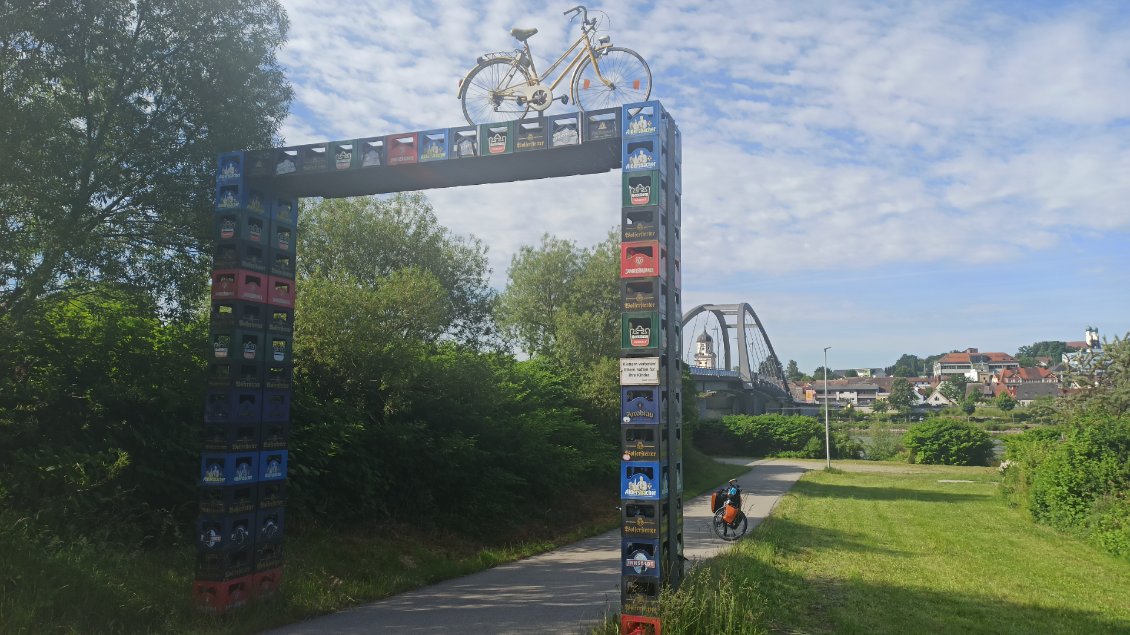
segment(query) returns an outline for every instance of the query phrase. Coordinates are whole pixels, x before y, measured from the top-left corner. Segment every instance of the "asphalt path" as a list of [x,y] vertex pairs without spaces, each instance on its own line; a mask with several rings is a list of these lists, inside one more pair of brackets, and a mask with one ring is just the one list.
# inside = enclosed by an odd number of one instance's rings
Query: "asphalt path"
[[[619,529],[537,556],[401,594],[376,602],[271,631],[266,635],[347,635],[377,633],[471,633],[475,634],[544,633],[586,633],[610,615],[619,613],[620,535]],[[772,460],[725,459],[730,463],[750,466],[752,470],[738,478],[743,490],[743,505],[752,529],[767,517],[780,498],[813,463]],[[708,494],[684,503],[684,554],[691,566],[718,553],[731,545],[717,538],[712,530]]]

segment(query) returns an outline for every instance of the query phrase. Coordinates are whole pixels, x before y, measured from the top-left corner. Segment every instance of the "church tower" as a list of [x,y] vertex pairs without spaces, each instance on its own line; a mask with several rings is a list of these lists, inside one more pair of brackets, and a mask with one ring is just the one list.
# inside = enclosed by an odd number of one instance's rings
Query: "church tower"
[[716,355],[713,348],[713,338],[704,331],[696,340],[695,366],[699,368],[704,368],[711,369],[716,368]]

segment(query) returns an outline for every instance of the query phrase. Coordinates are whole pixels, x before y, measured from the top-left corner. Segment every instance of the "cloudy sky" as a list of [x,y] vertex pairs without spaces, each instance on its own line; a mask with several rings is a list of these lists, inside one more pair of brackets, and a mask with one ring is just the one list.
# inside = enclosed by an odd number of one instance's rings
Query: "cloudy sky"
[[[703,303],[749,302],[761,318],[780,357],[810,371],[822,363],[825,345],[833,368],[888,366],[905,352],[923,356],[967,347],[1008,352],[1041,340],[1080,340],[1089,325],[1106,337],[1130,332],[1130,5],[1122,0],[1083,2],[857,2],[848,0],[664,2],[609,0],[596,8],[614,43],[640,51],[653,70],[654,92],[679,124],[684,136],[683,230],[684,310]],[[283,0],[291,20],[290,40],[282,54],[297,96],[283,131],[287,145],[464,125],[456,85],[478,54],[515,48],[509,28],[537,26],[531,45],[539,60],[550,61],[577,35],[563,14],[571,2],[513,1]],[[495,285],[502,288],[512,253],[548,233],[588,247],[619,223],[619,175],[604,175],[429,191],[441,221],[457,233],[477,235],[489,246]]]

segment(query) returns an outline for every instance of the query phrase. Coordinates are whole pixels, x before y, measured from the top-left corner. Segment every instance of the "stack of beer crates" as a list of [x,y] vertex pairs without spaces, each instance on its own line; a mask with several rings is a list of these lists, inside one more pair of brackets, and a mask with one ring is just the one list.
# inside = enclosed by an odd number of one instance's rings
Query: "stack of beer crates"
[[211,285],[211,315],[199,490],[196,573],[193,592],[195,605],[208,612],[221,612],[277,592],[282,576],[291,392],[297,214],[297,201],[248,187],[246,153],[227,153],[219,156],[213,222],[215,247]]
[[622,112],[622,232],[620,276],[622,306],[621,391],[621,561],[621,633],[661,633],[657,603],[662,588],[677,589],[683,577],[681,375],[681,137],[677,126],[658,100],[625,105]]

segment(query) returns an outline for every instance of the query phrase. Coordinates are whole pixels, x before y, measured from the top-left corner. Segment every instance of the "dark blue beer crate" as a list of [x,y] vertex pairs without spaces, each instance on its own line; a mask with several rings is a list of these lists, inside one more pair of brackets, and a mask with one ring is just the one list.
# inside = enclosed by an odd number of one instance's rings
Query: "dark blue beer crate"
[[641,616],[657,616],[659,609],[659,598],[661,587],[659,579],[654,577],[630,575],[621,577],[621,612],[628,615]]
[[260,509],[255,513],[256,521],[256,531],[255,542],[257,546],[269,543],[280,544],[284,542],[285,518],[286,511],[284,507],[276,507],[265,509]]
[[212,304],[210,323],[211,329],[222,330],[233,330],[237,329],[254,330],[263,330],[267,324],[266,319],[267,307],[261,303],[245,302],[233,300],[214,300]]
[[272,481],[262,482],[257,485],[258,494],[257,497],[257,509],[261,510],[286,506],[287,498],[286,489],[287,481],[282,480],[278,481]]
[[288,446],[291,424],[287,421],[266,421],[260,424],[259,443],[259,449],[265,451],[286,450]]
[[386,139],[383,137],[374,137],[357,140],[356,151],[360,154],[354,160],[358,167],[376,167],[386,165],[387,160],[386,155]]
[[638,424],[657,425],[662,421],[661,414],[661,389],[657,386],[627,386],[621,388],[621,420],[623,424],[640,425]]
[[274,571],[280,570],[284,561],[284,544],[281,540],[276,542],[268,542],[262,543],[256,542],[254,553],[253,569],[255,572]]
[[449,158],[451,147],[447,129],[439,129],[419,132],[419,161],[422,162],[445,160]]
[[199,487],[198,504],[199,513],[205,515],[228,515],[247,514],[257,509],[257,489],[255,485],[244,485],[225,487]]
[[290,420],[291,398],[291,392],[287,390],[272,390],[268,389],[263,391],[263,397],[262,420],[265,422],[286,422]]
[[197,522],[197,545],[196,578],[200,580],[224,581],[242,577],[252,573],[254,549],[254,511],[247,514],[211,516],[201,516]]
[[236,452],[252,450],[258,451],[260,444],[260,423],[254,422],[238,422],[220,423],[204,422],[202,429],[202,447],[205,452]]
[[321,172],[328,171],[331,167],[331,156],[328,143],[319,143],[317,144],[311,144],[298,147],[299,159],[299,170],[306,173]]
[[618,138],[621,134],[620,118],[622,113],[619,108],[588,111],[584,113],[583,130],[583,141],[587,142]]
[[621,538],[659,540],[667,535],[669,526],[669,516],[672,502],[655,500],[656,501],[629,500],[621,502]]
[[579,145],[581,141],[581,113],[577,112],[546,116],[548,137],[548,144],[550,148],[555,148]]
[[263,387],[270,390],[290,390],[292,387],[293,371],[293,364],[289,362],[280,362],[268,361],[264,370]]
[[239,360],[232,360],[228,361],[209,361],[207,368],[207,385],[212,388],[262,389],[264,385],[264,368],[262,364],[252,362],[244,363]]
[[297,226],[299,205],[297,199],[289,198],[277,198],[273,200],[268,216],[273,221],[288,222],[293,226]]
[[230,269],[237,268],[256,272],[265,273],[267,269],[267,251],[264,245],[243,243],[218,244],[213,255],[213,269]]
[[666,445],[665,441],[661,438],[665,433],[667,429],[657,426],[643,426],[621,426],[621,460],[627,462],[657,462],[668,457],[660,455],[661,446]]
[[293,147],[280,148],[275,151],[274,164],[274,176],[283,176],[293,174],[298,172],[301,166],[301,154],[298,146]]
[[665,314],[667,305],[666,287],[659,278],[635,278],[620,281],[621,296],[621,309],[626,312],[643,311],[658,311]]
[[247,176],[269,176],[274,174],[274,158],[275,154],[273,149],[266,150],[255,150],[246,152],[245,157],[245,172]]
[[246,208],[248,199],[248,193],[246,185],[241,181],[234,182],[221,182],[216,185],[215,200],[215,210],[219,212],[235,210]]
[[661,550],[659,541],[634,538],[623,538],[621,542],[621,571],[623,576],[643,576],[657,578],[661,577]]
[[647,135],[649,136],[631,137],[625,138],[622,142],[622,171],[627,172],[657,170],[664,173],[668,172],[668,165],[666,159],[666,147],[659,135]]
[[257,478],[259,453],[254,451],[245,451],[241,452],[224,452],[220,453],[206,452],[201,455],[201,485],[207,487],[231,486],[256,483]]
[[539,117],[520,120],[516,122],[514,146],[515,152],[542,150],[547,148],[548,127],[546,119]]
[[479,130],[478,126],[462,126],[464,127],[449,128],[448,133],[450,145],[450,158],[470,158],[479,156]]

